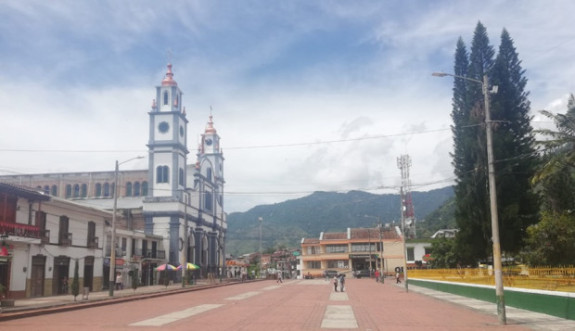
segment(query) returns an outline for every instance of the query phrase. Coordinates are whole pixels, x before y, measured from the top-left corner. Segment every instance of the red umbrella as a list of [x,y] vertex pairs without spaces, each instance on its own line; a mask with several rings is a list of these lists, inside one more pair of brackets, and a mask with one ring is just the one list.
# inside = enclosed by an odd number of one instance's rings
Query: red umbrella
[[164,264],[163,264],[155,268],[156,271],[176,270],[176,267],[170,264],[166,264],[168,263]]

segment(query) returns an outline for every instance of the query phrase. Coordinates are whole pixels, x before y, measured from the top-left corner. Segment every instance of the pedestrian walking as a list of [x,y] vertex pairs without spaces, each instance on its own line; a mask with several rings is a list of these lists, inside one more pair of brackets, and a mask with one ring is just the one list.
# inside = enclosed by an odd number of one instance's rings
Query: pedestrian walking
[[401,283],[400,277],[400,273],[398,272],[396,272],[396,284]]
[[338,292],[338,280],[337,276],[334,276],[333,280],[334,288],[335,292]]
[[340,280],[340,288],[341,292],[344,292],[345,286],[345,275],[343,274],[341,274],[339,278]]
[[120,290],[123,289],[122,278],[122,277],[121,273],[117,273],[116,278],[116,282],[115,287],[116,285],[116,290]]
[[374,275],[375,277],[376,282],[379,282],[379,279],[380,275],[379,270],[376,270]]
[[282,274],[280,273],[277,274],[277,279],[276,283],[283,283],[282,278]]

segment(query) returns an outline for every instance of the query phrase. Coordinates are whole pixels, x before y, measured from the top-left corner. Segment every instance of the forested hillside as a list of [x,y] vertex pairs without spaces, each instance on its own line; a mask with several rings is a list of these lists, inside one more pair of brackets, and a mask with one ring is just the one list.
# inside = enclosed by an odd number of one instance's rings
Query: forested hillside
[[[298,247],[302,237],[319,237],[320,232],[339,231],[344,231],[349,227],[365,227],[374,226],[378,224],[377,216],[382,223],[399,224],[400,220],[400,198],[398,194],[375,194],[359,191],[351,191],[346,193],[322,192],[316,192],[308,196],[271,205],[265,205],[257,206],[244,213],[233,213],[228,216],[227,252],[235,255],[257,251],[259,246],[259,223],[258,218],[262,216],[262,246],[264,250],[281,246],[292,247]],[[453,196],[453,187],[446,187],[426,192],[413,192],[412,195],[417,219],[422,220]],[[423,228],[429,228],[430,224],[421,223]]]

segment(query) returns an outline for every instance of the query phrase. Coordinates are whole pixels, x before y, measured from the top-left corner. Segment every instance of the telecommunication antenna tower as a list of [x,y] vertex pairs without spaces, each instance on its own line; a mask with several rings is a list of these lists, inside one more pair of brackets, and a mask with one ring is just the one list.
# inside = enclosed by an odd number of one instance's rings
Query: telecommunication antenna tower
[[415,217],[413,204],[411,190],[410,174],[411,161],[410,156],[406,154],[407,155],[401,155],[397,160],[397,165],[401,172],[401,186],[400,190],[401,204],[401,225],[406,237],[411,239],[415,238],[416,234]]

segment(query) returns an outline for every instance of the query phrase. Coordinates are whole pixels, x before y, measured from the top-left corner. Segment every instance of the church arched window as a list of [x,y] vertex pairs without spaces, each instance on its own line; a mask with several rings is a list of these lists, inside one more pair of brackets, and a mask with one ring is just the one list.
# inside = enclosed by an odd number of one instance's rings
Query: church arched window
[[76,198],[80,196],[80,188],[79,184],[75,184],[74,187],[73,196]]
[[49,185],[45,185],[43,189],[43,192],[46,194],[50,194],[50,187]]
[[103,188],[103,196],[105,197],[109,197],[110,195],[110,187],[109,183],[104,183]]
[[82,184],[81,187],[81,197],[87,197],[87,184]]
[[134,182],[134,195],[135,197],[139,197],[140,195],[140,182]]
[[58,190],[56,185],[53,185],[51,188],[51,195],[56,196],[58,195]]
[[163,103],[164,105],[168,105],[168,92],[166,91],[164,91],[163,98]]
[[140,182],[134,182],[133,187],[133,196],[140,196]]
[[72,194],[72,187],[69,183],[68,185],[67,183],[65,191],[65,196],[66,198],[70,198]]
[[143,196],[147,196],[148,194],[148,185],[147,181],[143,181],[145,182],[142,182],[141,191],[141,195]]
[[185,183],[184,170],[185,169],[181,168],[179,170],[179,184],[182,186],[186,185],[183,183]]
[[207,168],[206,173],[206,177],[207,181],[211,182],[212,180],[212,170],[211,168]]
[[132,196],[132,184],[131,182],[127,182],[126,185],[126,191],[125,196]]
[[101,183],[97,183],[95,186],[95,196],[97,197],[101,197],[102,195],[102,187]]

